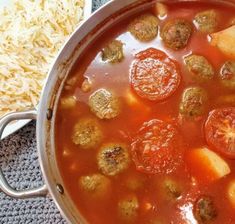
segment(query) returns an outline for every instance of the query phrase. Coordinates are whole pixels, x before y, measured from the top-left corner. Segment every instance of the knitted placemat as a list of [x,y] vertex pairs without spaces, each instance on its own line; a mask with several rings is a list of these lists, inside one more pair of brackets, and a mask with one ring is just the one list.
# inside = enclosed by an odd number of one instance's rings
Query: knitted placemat
[[[13,134],[0,142],[0,165],[5,175],[11,186],[17,189],[21,189],[34,188],[42,185],[43,184],[36,148],[36,143],[35,130],[36,124],[34,120],[26,126],[14,134]],[[17,199],[13,199],[0,192],[0,224],[30,224],[28,223],[48,224],[65,223],[54,203],[49,197],[43,198],[23,199],[25,200]],[[93,9],[94,11],[109,0],[93,0]]]

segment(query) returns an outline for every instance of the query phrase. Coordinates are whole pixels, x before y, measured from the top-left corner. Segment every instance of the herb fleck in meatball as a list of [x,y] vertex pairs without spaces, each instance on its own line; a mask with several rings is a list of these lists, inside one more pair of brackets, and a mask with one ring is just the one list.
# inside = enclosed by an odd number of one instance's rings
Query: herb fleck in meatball
[[193,76],[194,79],[200,82],[204,82],[213,79],[215,73],[213,67],[209,62],[204,56],[196,55],[190,55],[185,58],[185,62],[188,70],[190,71]]
[[91,110],[98,118],[103,119],[109,119],[114,118],[119,115],[120,111],[120,105],[118,99],[110,92],[104,89],[100,89],[98,90],[90,96],[89,101],[89,105]]
[[97,157],[98,161],[98,166],[101,171],[104,175],[113,176],[118,174],[125,170],[128,166],[130,162],[130,159],[128,151],[127,146],[123,144],[114,143],[110,143],[102,146],[100,151],[99,152]]
[[129,30],[134,37],[139,40],[143,42],[151,41],[152,40],[157,36],[158,32],[158,28],[159,20],[154,16],[150,14],[146,14],[142,15],[133,20],[129,25]]
[[167,22],[163,27],[161,34],[162,39],[166,46],[174,50],[178,50],[183,48],[186,47],[187,44],[189,40],[193,30],[192,25],[191,23],[184,19],[175,19]]
[[220,73],[220,77],[222,85],[226,87],[227,88],[234,90],[235,90],[235,61],[227,61],[222,67]]
[[99,197],[103,196],[109,192],[111,187],[111,182],[108,178],[103,175],[99,174],[95,174],[87,176],[82,176],[79,180],[79,182],[80,188],[90,195],[92,196]]
[[207,223],[207,222],[212,220],[217,217],[217,212],[211,197],[206,196],[202,196],[196,203],[194,209],[194,213],[195,217],[200,224],[203,223]]
[[100,126],[96,120],[91,118],[82,118],[76,123],[73,129],[72,139],[73,143],[85,149],[90,148],[97,147],[95,146],[99,145],[103,137],[103,134]]
[[214,32],[217,26],[218,22],[218,16],[215,10],[209,10],[198,13],[195,17],[195,23],[198,28],[198,30],[204,33],[210,33]]
[[123,43],[121,41],[117,40],[114,40],[110,42],[102,49],[102,59],[103,61],[107,61],[111,63],[115,63],[120,62],[122,61],[124,57],[123,48]]
[[204,89],[197,87],[191,87],[184,90],[183,94],[180,105],[180,114],[181,114],[187,118],[194,118],[202,115],[205,111],[205,106],[208,98],[207,95],[206,91]]
[[139,207],[139,203],[137,198],[135,197],[137,196],[130,196],[126,198],[119,201],[118,206],[118,213],[121,219],[126,221],[133,222],[137,217]]

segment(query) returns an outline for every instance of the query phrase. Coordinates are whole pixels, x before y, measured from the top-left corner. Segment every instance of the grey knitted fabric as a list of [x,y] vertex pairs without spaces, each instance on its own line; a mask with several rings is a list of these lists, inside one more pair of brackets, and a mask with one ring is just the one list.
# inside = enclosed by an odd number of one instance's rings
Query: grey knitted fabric
[[[37,187],[43,184],[41,173],[37,157],[35,131],[35,121],[32,122],[14,134],[0,142],[0,165],[5,175],[11,186],[17,189],[23,189]],[[50,198],[38,198],[23,200],[17,199],[13,199],[0,192],[0,224],[26,224],[30,223],[47,224],[65,223],[54,203]],[[93,0],[93,10],[97,9],[100,6],[109,0]]]

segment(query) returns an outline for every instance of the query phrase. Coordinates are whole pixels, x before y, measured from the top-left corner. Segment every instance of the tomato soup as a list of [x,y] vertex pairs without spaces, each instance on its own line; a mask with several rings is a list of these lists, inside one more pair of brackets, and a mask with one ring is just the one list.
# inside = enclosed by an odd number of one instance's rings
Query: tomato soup
[[222,3],[185,2],[168,4],[154,3],[147,9],[120,22],[109,29],[92,44],[77,61],[65,83],[61,94],[56,115],[56,156],[65,187],[77,208],[89,223],[95,224],[116,223],[165,224],[191,224],[204,223],[227,224],[235,223],[235,51],[235,8]]

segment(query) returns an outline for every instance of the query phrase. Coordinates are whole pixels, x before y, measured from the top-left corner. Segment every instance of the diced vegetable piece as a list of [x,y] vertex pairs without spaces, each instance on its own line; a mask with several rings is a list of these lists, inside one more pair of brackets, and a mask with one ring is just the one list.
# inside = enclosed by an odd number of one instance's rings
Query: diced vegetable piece
[[229,184],[228,191],[228,198],[235,210],[235,180],[234,180]]
[[188,151],[186,155],[186,162],[191,173],[197,180],[202,182],[203,183],[209,183],[221,178],[225,176],[231,172],[230,168],[226,161],[224,160],[218,155],[214,152],[205,147],[201,147],[203,148],[199,148]]
[[190,87],[192,88],[187,88],[183,93],[179,109],[180,113],[181,114],[187,118],[194,118],[203,115],[203,114],[205,111],[205,106],[208,99],[208,98],[207,94],[205,90],[199,87]]
[[218,16],[215,10],[207,10],[202,12],[201,12],[196,15],[194,20],[196,25],[199,30],[200,31],[204,33],[210,33],[214,32],[218,24]]
[[103,135],[101,128],[97,120],[90,118],[82,118],[76,123],[73,129],[72,139],[73,143],[85,149],[97,147],[100,143],[102,141]]
[[86,176],[82,176],[79,181],[80,188],[90,195],[88,196],[97,197],[102,197],[108,193],[110,191],[111,187],[111,181],[106,177],[100,174],[92,174],[94,175]]
[[90,79],[89,78],[85,78],[85,79],[82,84],[81,89],[84,93],[86,93],[90,91],[92,87],[92,83]]
[[222,67],[220,73],[220,75],[219,75],[222,85],[228,88],[228,89],[235,90],[235,61],[226,61]]
[[181,76],[178,62],[172,59],[166,54],[164,52],[154,48],[149,48],[143,51],[142,51],[135,55],[136,60],[134,62],[131,67],[131,83],[134,90],[140,97],[153,101],[159,101],[164,100],[168,98],[175,93],[176,89],[177,90],[181,80]]
[[227,107],[222,108],[219,108],[212,111],[211,111],[205,124],[205,129],[204,127],[206,140],[211,149],[216,151],[222,154],[228,158],[235,159],[235,107]]
[[65,97],[61,98],[60,102],[62,110],[63,109],[70,109],[76,106],[76,99],[72,96],[67,96],[69,97]]
[[192,54],[192,55],[187,56],[185,59],[185,63],[189,72],[191,73],[194,79],[200,82],[205,82],[210,80],[213,79],[215,73],[214,70],[213,66],[211,64],[204,56]]
[[169,122],[154,119],[144,123],[137,134],[133,139],[131,151],[133,160],[135,163],[137,170],[146,173],[150,173],[154,174],[163,173],[168,174],[174,171],[181,165],[183,161],[184,149],[181,143],[181,137],[177,129],[174,125]]
[[211,35],[211,43],[212,45],[217,47],[225,54],[231,57],[235,58],[235,25],[232,26],[226,29],[216,33],[212,34]]
[[167,6],[162,3],[158,2],[155,4],[155,9],[154,10],[156,15],[161,17],[165,17],[167,15],[168,11]]
[[123,43],[121,41],[117,40],[111,40],[102,50],[102,60],[104,61],[108,61],[110,63],[114,63],[121,62],[124,58],[123,47]]
[[194,207],[194,213],[195,217],[200,224],[202,223],[206,223],[213,220],[217,217],[217,211],[213,202],[212,198],[207,196],[202,196],[204,197],[199,198],[196,203]]
[[130,196],[126,198],[121,200],[118,204],[118,213],[121,219],[126,220],[124,221],[135,222],[133,221],[137,218],[138,212],[139,204],[138,200],[136,196]]
[[103,174],[110,176],[113,176],[118,174],[125,170],[129,166],[130,160],[130,159],[127,147],[125,144],[114,143],[110,143],[102,146],[100,151],[99,152],[97,157],[99,169],[101,170]]

